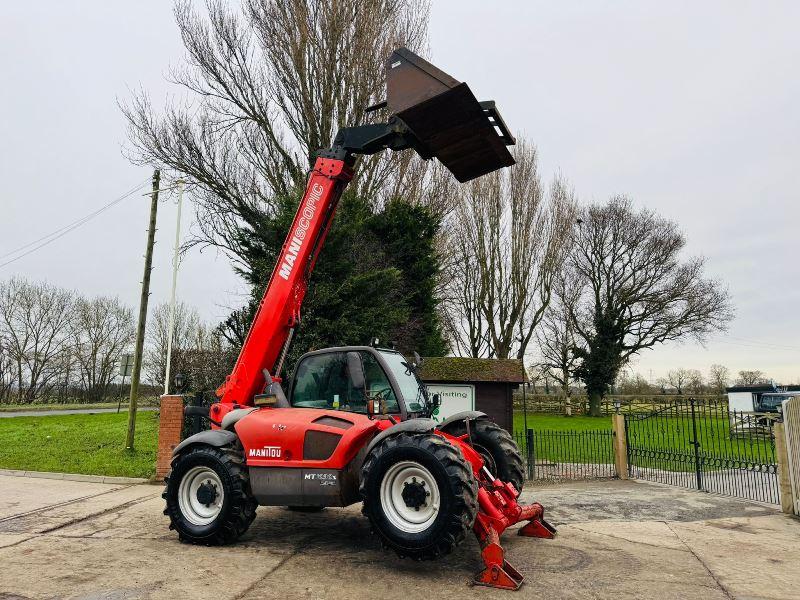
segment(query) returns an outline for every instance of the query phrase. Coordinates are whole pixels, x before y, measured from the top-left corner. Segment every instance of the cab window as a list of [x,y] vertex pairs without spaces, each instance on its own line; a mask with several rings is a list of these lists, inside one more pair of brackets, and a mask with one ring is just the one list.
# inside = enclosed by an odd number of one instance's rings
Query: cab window
[[364,370],[367,393],[370,398],[379,398],[381,401],[381,411],[389,414],[396,414],[400,412],[397,399],[387,376],[377,359],[374,355],[368,352],[362,352],[360,353]]
[[354,412],[366,412],[366,401],[361,390],[357,390],[352,387],[347,367],[346,354],[339,352],[334,352],[309,356],[298,365],[292,397],[292,405],[296,407],[318,408],[349,411]]

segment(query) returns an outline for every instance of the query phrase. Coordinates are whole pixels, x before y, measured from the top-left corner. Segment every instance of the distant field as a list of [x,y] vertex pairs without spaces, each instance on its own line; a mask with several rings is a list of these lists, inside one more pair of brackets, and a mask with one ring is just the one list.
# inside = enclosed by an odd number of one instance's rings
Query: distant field
[[21,417],[0,419],[0,468],[100,475],[150,478],[154,472],[157,444],[158,419],[156,413],[150,411],[137,414],[137,422],[134,451],[128,451],[124,448],[128,416],[126,412],[88,415],[66,415],[35,417]]

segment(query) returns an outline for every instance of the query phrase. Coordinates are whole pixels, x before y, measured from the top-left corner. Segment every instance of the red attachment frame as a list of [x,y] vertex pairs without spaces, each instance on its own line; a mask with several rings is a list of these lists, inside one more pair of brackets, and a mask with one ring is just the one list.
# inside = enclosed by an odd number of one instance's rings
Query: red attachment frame
[[318,158],[312,171],[302,200],[247,336],[232,372],[216,392],[222,403],[249,406],[253,404],[254,396],[262,392],[265,385],[264,368],[274,375],[274,370],[292,329],[300,320],[300,308],[307,289],[308,281],[331,224],[340,196],[354,175],[352,169],[342,160]]
[[479,511],[472,529],[482,547],[482,556],[485,568],[476,575],[474,580],[475,584],[503,589],[518,590],[525,578],[507,561],[500,540],[500,535],[510,526],[523,521],[530,521],[519,530],[519,535],[551,539],[555,536],[557,530],[543,519],[544,510],[541,504],[522,505],[517,502],[518,492],[511,483],[506,483],[494,478],[481,482],[478,494]]

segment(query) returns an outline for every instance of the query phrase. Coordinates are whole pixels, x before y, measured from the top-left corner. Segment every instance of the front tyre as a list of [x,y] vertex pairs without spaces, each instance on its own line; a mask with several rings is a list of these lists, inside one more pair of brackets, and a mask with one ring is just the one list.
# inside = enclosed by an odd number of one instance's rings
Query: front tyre
[[166,485],[162,496],[166,501],[165,515],[170,517],[170,529],[176,529],[181,541],[197,544],[212,545],[224,545],[234,541],[247,530],[254,519],[257,504],[250,491],[249,479],[240,450],[230,446],[219,448],[199,444],[173,458],[171,471],[165,479]]
[[386,546],[393,548],[401,557],[407,556],[419,560],[433,559],[450,552],[462,541],[474,522],[477,511],[477,483],[467,462],[459,450],[442,437],[433,433],[419,434],[400,433],[386,439],[375,447],[365,461],[362,473],[361,494],[364,502],[363,511]]

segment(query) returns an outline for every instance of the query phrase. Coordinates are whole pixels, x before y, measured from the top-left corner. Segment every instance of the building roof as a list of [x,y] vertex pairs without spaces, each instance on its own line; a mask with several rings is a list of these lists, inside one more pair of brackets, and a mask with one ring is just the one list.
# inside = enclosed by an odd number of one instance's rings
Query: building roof
[[426,357],[421,365],[420,376],[423,381],[430,382],[495,382],[522,383],[526,380],[523,361],[515,359],[493,359],[450,357]]
[[737,385],[726,388],[726,392],[767,392],[788,391],[800,391],[800,385],[796,385],[780,386],[781,385],[774,386],[770,384],[757,384],[755,385]]

